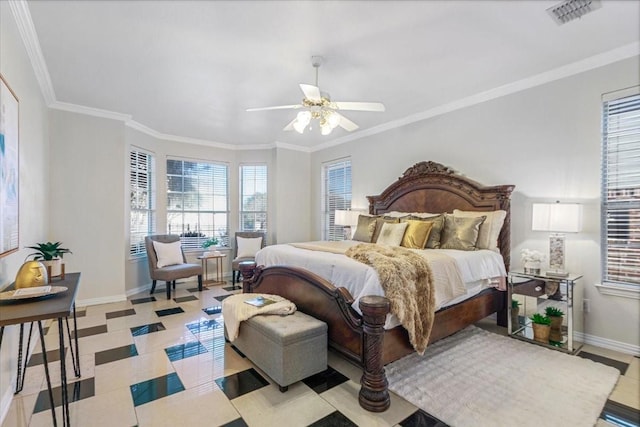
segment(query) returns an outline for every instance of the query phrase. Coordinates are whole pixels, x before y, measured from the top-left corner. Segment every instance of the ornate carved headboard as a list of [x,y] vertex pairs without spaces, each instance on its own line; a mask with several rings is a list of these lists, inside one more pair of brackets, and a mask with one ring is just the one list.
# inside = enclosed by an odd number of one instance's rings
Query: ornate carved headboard
[[498,246],[505,262],[505,266],[508,270],[510,263],[510,197],[515,185],[506,185],[486,187],[474,181],[455,173],[452,169],[431,161],[423,161],[407,169],[401,177],[387,188],[380,195],[367,197],[369,201],[369,213],[376,215],[391,211],[411,212],[452,213],[454,209],[473,211],[484,211],[505,210],[507,214],[498,241]]

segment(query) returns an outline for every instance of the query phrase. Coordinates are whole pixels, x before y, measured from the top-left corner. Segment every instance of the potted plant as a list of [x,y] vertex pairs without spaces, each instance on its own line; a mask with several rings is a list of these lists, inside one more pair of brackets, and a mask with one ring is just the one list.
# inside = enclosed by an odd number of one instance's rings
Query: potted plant
[[530,318],[532,324],[534,335],[534,339],[535,341],[547,344],[549,343],[550,328],[551,320],[545,315],[538,313],[534,313]]
[[207,250],[212,246],[215,246],[219,244],[219,240],[215,237],[210,237],[202,243],[202,247],[206,250],[205,251],[202,256],[206,256],[211,254],[211,252]]
[[27,248],[38,251],[28,255],[28,256],[34,256],[34,260],[42,262],[46,267],[50,267],[52,277],[60,276],[62,273],[62,260],[65,253],[72,253],[69,249],[61,247],[61,242],[48,242],[44,243],[38,243],[34,246],[28,246]]
[[546,316],[550,319],[550,331],[549,340],[555,342],[562,342],[562,326],[564,313],[563,311],[553,306],[549,306],[545,308],[545,312]]
[[511,306],[511,318],[512,332],[514,332],[519,326],[519,309],[520,305],[521,305],[519,301],[512,299]]

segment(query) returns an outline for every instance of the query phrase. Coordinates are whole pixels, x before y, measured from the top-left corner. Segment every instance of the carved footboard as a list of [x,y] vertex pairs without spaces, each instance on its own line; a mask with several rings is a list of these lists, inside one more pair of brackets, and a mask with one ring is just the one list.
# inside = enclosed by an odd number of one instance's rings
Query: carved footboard
[[384,322],[389,311],[389,302],[386,298],[377,296],[364,297],[360,301],[359,306],[363,314],[357,313],[351,306],[353,299],[345,288],[337,288],[327,281],[314,274],[300,268],[275,266],[264,268],[258,267],[252,262],[242,262],[240,268],[243,278],[243,293],[255,292],[279,295],[294,302],[299,310],[327,323],[329,345],[351,360],[363,367],[359,400],[361,406],[369,411],[382,412],[390,406],[387,381],[383,363]]

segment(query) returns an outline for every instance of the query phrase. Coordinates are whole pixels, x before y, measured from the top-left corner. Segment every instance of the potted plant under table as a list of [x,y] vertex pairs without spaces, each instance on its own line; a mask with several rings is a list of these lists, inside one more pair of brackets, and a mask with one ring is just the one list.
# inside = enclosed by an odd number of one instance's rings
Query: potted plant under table
[[564,312],[558,308],[551,306],[545,307],[545,312],[546,316],[550,319],[550,331],[549,340],[555,342],[562,342],[562,327]]
[[541,343],[548,344],[549,342],[550,328],[551,320],[545,315],[539,313],[535,313],[529,318],[532,322],[532,326],[534,335],[534,340]]
[[511,305],[511,316],[512,332],[513,332],[520,326],[519,323],[519,312],[520,302],[516,300],[512,300]]
[[48,242],[44,243],[38,243],[34,246],[28,246],[27,248],[36,250],[37,251],[27,256],[34,256],[34,260],[42,262],[49,271],[50,269],[50,277],[56,277],[64,274],[63,270],[62,261],[64,254],[68,253],[72,253],[69,249],[61,247],[61,242]]

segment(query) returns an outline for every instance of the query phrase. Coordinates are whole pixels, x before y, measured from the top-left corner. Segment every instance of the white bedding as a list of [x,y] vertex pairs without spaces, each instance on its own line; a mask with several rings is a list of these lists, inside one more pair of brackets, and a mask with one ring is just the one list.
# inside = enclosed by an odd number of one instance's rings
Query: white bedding
[[[467,251],[434,249],[422,250],[411,249],[429,259],[434,278],[436,310],[461,301],[474,295],[492,285],[490,280],[506,276],[503,259],[499,253],[489,250]],[[289,244],[279,244],[265,247],[256,254],[257,265],[272,266],[277,265],[294,266],[306,269],[322,277],[335,285],[345,287],[354,298],[353,308],[360,313],[358,302],[365,295],[385,295],[377,274],[373,268],[350,258],[342,254],[295,247]],[[345,241],[343,242],[330,242],[335,252],[360,243],[356,241]],[[388,316],[384,327],[388,329],[397,326],[399,322],[395,316]],[[304,244],[311,248],[319,249],[323,242],[308,242]]]

